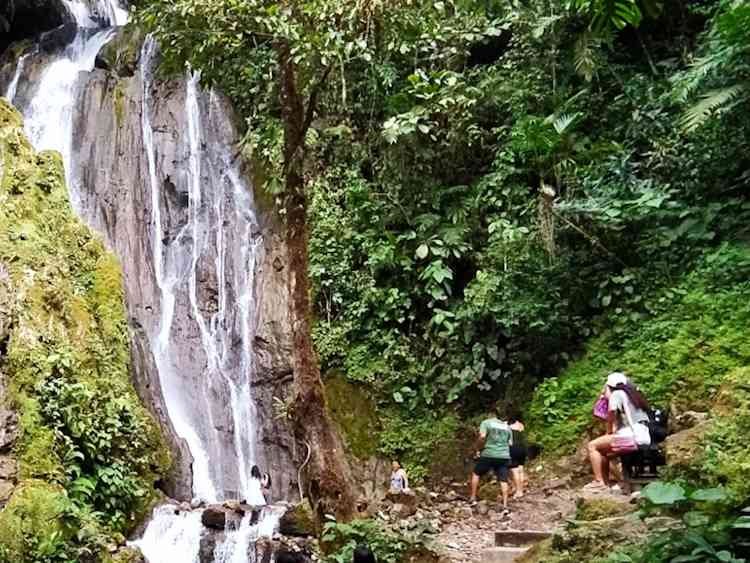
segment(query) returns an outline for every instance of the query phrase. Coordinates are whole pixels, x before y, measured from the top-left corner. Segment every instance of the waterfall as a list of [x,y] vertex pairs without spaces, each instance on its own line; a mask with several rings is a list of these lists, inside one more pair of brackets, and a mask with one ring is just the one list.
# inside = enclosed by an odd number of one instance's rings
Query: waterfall
[[13,76],[4,96],[11,104],[14,100],[17,89],[18,83],[23,72],[24,68],[25,62],[29,55],[24,53],[19,59]]
[[[230,120],[218,95],[201,87],[199,73],[189,72],[169,93],[184,101],[176,111],[181,129],[167,134],[156,125],[160,109],[151,94],[161,86],[154,76],[159,51],[154,40],[149,38],[143,43],[139,64],[141,154],[126,155],[143,170],[142,185],[128,188],[144,190],[148,251],[138,255],[150,262],[138,266],[139,275],[153,276],[156,300],[146,308],[154,311],[153,320],[143,322],[168,418],[176,434],[185,441],[192,457],[192,496],[204,503],[217,503],[230,499],[243,500],[254,506],[265,504],[258,480],[250,477],[250,467],[259,462],[257,449],[256,406],[252,382],[255,371],[253,350],[258,318],[257,266],[262,263],[265,251],[252,191],[243,177],[233,146],[216,132],[226,130]],[[86,164],[75,148],[74,109],[83,102],[81,85],[92,70],[98,53],[127,19],[127,13],[116,0],[63,0],[78,25],[73,42],[46,62],[29,101],[21,108],[29,138],[37,149],[55,149],[63,155],[72,205],[77,214],[93,226],[103,229],[89,198],[97,191],[87,184],[88,175],[79,172]],[[168,504],[156,508],[142,537],[132,543],[140,548],[149,563],[198,563],[202,535],[201,510],[179,510]],[[249,512],[235,529],[225,530],[212,558],[220,563],[252,563],[255,539],[272,535],[280,517],[279,510],[268,506],[254,524]],[[14,99],[19,82],[23,80],[28,55],[23,55],[5,95]],[[168,158],[175,164],[171,178],[162,171]]]
[[163,505],[154,510],[151,520],[142,538],[131,544],[140,548],[147,561],[153,562],[198,563],[202,525],[200,512],[194,511],[179,511],[172,505]]
[[30,140],[37,150],[55,150],[60,152],[66,165],[66,179],[70,188],[71,204],[76,212],[80,214],[77,195],[78,191],[73,184],[72,171],[74,167],[71,151],[73,139],[72,123],[79,73],[91,71],[94,67],[96,55],[115,33],[113,27],[101,30],[78,29],[72,42],[55,58],[46,67],[36,88],[36,92],[28,107],[23,108],[25,130]]

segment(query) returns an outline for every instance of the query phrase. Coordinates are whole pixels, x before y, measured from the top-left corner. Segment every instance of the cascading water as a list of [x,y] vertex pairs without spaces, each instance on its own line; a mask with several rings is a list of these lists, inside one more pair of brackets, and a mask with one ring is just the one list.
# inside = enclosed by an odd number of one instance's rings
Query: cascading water
[[25,130],[32,144],[39,150],[56,150],[60,152],[66,165],[66,178],[70,187],[71,205],[79,212],[77,197],[78,190],[72,184],[71,172],[73,168],[71,154],[73,135],[72,127],[74,106],[77,98],[76,91],[79,73],[92,71],[96,56],[114,33],[113,27],[100,30],[78,29],[72,43],[45,68],[37,87],[36,92],[28,107],[23,108]]
[[29,55],[25,54],[20,57],[18,61],[16,69],[9,85],[4,96],[8,101],[12,103],[16,93],[19,80],[24,70],[25,62]]
[[[161,171],[164,135],[152,126],[152,94],[157,45],[148,38],[142,48],[139,66],[141,88],[140,127],[144,154],[131,156],[145,163],[147,188],[150,199],[150,267],[157,289],[156,318],[148,330],[149,343],[169,419],[177,435],[186,442],[192,458],[193,496],[208,504],[232,498],[254,505],[265,504],[258,481],[250,477],[250,467],[258,462],[255,402],[252,391],[253,353],[257,311],[256,265],[262,262],[264,247],[250,187],[243,180],[230,144],[209,137],[207,128],[220,129],[229,119],[215,94],[201,90],[196,72],[180,83],[184,97],[181,146],[184,160],[177,178],[165,178]],[[21,107],[30,139],[38,149],[56,149],[63,155],[73,208],[90,224],[98,224],[83,198],[85,180],[73,141],[75,133],[73,111],[79,100],[81,78],[94,67],[96,55],[128,17],[116,0],[63,0],[78,24],[74,40],[62,52],[47,63],[30,99]],[[200,511],[176,510],[172,504],[157,508],[142,538],[135,542],[150,563],[197,563],[202,529]],[[214,551],[214,562],[243,563],[254,560],[251,547],[259,536],[271,535],[280,515],[278,508],[265,508],[255,524],[248,513],[235,529],[227,530]],[[168,208],[167,184],[184,196],[185,215],[175,228],[174,209]],[[19,80],[23,80],[27,53],[21,57],[5,96],[15,98]],[[198,364],[200,377],[191,386],[182,378],[187,366]],[[184,351],[194,344],[199,346],[186,357]],[[186,341],[186,333],[195,333],[195,340]]]

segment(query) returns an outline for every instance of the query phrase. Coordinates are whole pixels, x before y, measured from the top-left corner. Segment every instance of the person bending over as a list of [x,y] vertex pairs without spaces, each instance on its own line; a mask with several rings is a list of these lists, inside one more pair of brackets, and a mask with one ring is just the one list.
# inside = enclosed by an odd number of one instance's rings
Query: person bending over
[[607,415],[607,433],[589,442],[588,451],[594,477],[593,481],[583,488],[589,491],[609,491],[609,458],[637,449],[638,446],[649,445],[651,440],[648,425],[648,402],[630,382],[624,373],[614,372],[608,375],[602,396],[608,400]]
[[495,472],[497,477],[501,484],[503,509],[507,510],[508,492],[508,478],[510,459],[510,447],[512,443],[512,432],[508,424],[498,417],[499,411],[496,406],[492,415],[481,423],[479,430],[479,437],[477,443],[477,461],[471,479],[471,486],[470,499],[472,503],[476,502],[477,494],[480,478],[491,471]]

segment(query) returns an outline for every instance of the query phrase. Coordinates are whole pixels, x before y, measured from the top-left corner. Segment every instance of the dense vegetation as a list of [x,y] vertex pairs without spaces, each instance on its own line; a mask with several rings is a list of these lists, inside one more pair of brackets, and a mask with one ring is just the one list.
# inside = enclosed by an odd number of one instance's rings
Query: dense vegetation
[[[231,97],[246,125],[245,148],[255,164],[256,183],[282,204],[289,142],[284,103],[284,59],[277,56],[280,45],[289,46],[309,125],[294,157],[303,160],[310,233],[309,256],[314,298],[314,336],[323,371],[367,390],[382,431],[367,444],[358,430],[349,439],[359,456],[378,452],[403,456],[416,476],[424,475],[439,448],[418,447],[447,439],[498,397],[512,410],[526,410],[538,440],[552,453],[573,450],[591,421],[588,411],[608,369],[628,369],[656,402],[679,410],[708,408],[726,379],[741,377],[750,355],[743,333],[750,317],[748,275],[748,168],[750,5],[742,1],[573,0],[569,2],[369,1],[349,5],[321,0],[303,2],[140,0],[140,21],[162,41],[165,71],[181,71],[186,61]],[[702,457],[690,471],[709,484],[726,483],[734,491],[726,511],[748,497],[736,476],[738,466]],[[740,419],[717,421],[711,438],[739,456]]]
[[[60,156],[52,152],[35,153],[23,132],[20,115],[0,99],[0,346],[1,370],[6,387],[8,406],[19,413],[18,437],[12,450],[19,464],[18,483],[7,506],[0,512],[0,561],[10,563],[110,561],[117,547],[141,520],[155,498],[154,483],[164,476],[169,466],[169,452],[153,420],[140,403],[130,383],[128,340],[119,263],[74,215],[69,205]],[[125,550],[116,557],[127,557]]]
[[348,379],[371,387],[382,405],[402,405],[401,412],[434,411],[454,403],[471,411],[500,392],[517,407],[524,403],[535,383],[564,367],[588,338],[609,330],[620,331],[660,314],[664,291],[679,284],[708,250],[745,236],[748,212],[745,97],[748,7],[743,3],[707,2],[658,6],[628,2],[525,3],[410,2],[343,7],[322,1],[294,4],[217,2],[208,7],[194,0],[143,2],[142,20],[163,40],[166,70],[178,70],[186,60],[231,96],[247,123],[246,147],[256,161],[258,182],[280,198],[282,118],[279,108],[275,42],[281,37],[295,45],[303,89],[316,92],[317,110],[305,143],[311,219],[310,272],[314,283],[317,347],[324,370],[340,368]]

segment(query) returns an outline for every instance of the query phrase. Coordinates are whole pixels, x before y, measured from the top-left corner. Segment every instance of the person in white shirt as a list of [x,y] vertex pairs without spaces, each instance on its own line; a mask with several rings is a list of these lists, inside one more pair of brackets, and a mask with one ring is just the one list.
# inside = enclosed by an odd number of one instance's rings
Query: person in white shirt
[[613,444],[616,439],[631,438],[638,446],[649,445],[651,440],[648,426],[649,418],[647,412],[649,408],[648,403],[641,393],[632,385],[625,374],[618,372],[613,372],[608,375],[603,394],[608,400],[607,433],[589,442],[588,451],[594,477],[593,481],[584,487],[585,490],[592,491],[608,490],[610,486],[609,477],[609,458],[616,454],[613,450]]

